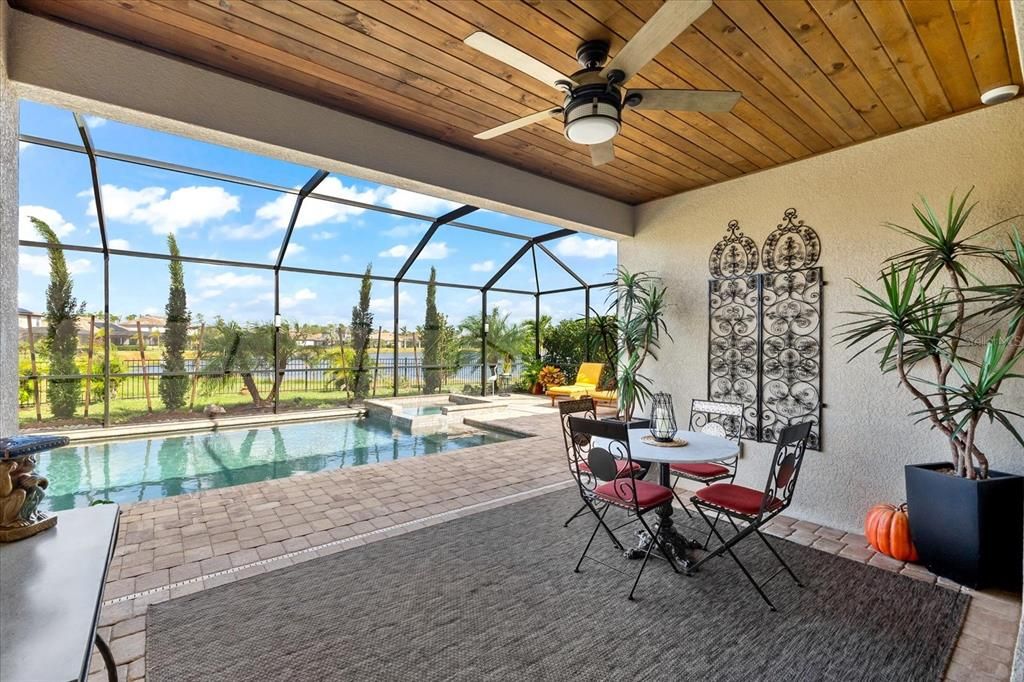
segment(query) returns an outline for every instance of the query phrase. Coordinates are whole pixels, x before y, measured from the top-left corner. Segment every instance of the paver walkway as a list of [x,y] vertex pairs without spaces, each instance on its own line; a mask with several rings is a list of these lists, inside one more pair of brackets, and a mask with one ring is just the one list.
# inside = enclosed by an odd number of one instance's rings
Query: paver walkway
[[[569,485],[557,412],[528,404],[490,413],[490,425],[532,434],[526,438],[426,457],[410,458],[124,505],[118,543],[105,592],[99,630],[111,645],[121,680],[143,680],[145,672],[145,618],[148,605],[438,523]],[[950,680],[1008,679],[1020,613],[1020,600],[1014,595],[972,593],[973,599],[947,675]],[[770,528],[772,534],[856,561],[934,583],[937,578],[921,567],[895,561],[871,551],[863,537],[782,516]],[[93,656],[91,680],[106,680],[99,654]],[[937,581],[950,589],[966,589],[944,580]]]

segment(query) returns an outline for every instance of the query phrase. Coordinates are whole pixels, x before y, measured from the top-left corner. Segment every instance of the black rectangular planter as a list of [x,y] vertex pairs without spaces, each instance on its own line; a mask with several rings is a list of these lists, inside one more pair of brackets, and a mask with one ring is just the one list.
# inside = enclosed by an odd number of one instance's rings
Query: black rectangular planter
[[905,476],[908,510],[912,538],[922,562],[932,572],[973,588],[1000,588],[1019,592],[1022,587],[1022,539],[1024,535],[1024,477],[993,471],[986,480],[971,480],[954,476],[940,470],[949,468],[948,462],[905,466]]
[[[637,429],[650,428],[650,419],[644,418],[637,418],[635,417],[629,422],[628,429]],[[605,417],[601,420],[620,424],[623,422],[617,417],[614,416],[610,417]]]

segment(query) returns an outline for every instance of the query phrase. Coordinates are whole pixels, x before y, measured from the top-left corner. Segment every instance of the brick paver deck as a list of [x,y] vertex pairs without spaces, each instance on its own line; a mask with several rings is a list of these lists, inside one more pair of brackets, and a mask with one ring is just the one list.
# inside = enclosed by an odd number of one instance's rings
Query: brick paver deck
[[[562,438],[556,412],[548,414],[493,421],[493,425],[532,434],[527,438],[426,457],[411,458],[124,505],[118,544],[108,580],[99,631],[111,645],[121,681],[145,679],[145,618],[148,605],[438,523],[568,485]],[[781,516],[769,529],[775,535],[884,570],[971,593],[973,598],[947,674],[949,680],[1008,680],[1020,614],[1020,601],[1016,595],[977,593],[935,576],[920,566],[905,564],[875,553],[860,536]],[[90,680],[106,680],[99,654],[94,655]]]

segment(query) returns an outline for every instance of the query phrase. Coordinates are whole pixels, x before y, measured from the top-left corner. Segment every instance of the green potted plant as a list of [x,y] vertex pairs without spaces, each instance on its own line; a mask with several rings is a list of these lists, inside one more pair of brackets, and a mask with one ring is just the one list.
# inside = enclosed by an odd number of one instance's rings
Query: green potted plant
[[[914,210],[921,227],[916,230],[892,224],[887,225],[917,243],[912,248],[890,258],[880,276],[881,294],[855,282],[867,310],[847,313],[857,318],[840,326],[840,338],[859,355],[868,350],[877,350],[882,373],[893,373],[921,407],[913,414],[943,436],[949,449],[948,461],[908,465],[905,474],[911,533],[923,563],[935,573],[974,587],[996,586],[1019,589],[1021,584],[1024,478],[991,469],[978,437],[985,426],[998,425],[1023,447],[1024,440],[1012,421],[1020,416],[1002,395],[1007,384],[1021,377],[1014,371],[1024,356],[1024,242],[1014,229],[1005,248],[983,247],[976,238],[1005,220],[968,235],[965,228],[975,204],[967,205],[971,192],[958,201],[951,195],[944,220],[937,216],[926,201]],[[977,273],[999,272],[998,283],[986,283]]]
[[637,410],[642,410],[646,401],[652,395],[651,380],[640,372],[647,358],[656,358],[663,336],[672,339],[665,321],[667,306],[662,279],[648,272],[633,273],[620,265],[616,270],[614,283],[606,299],[605,313],[595,312],[594,325],[607,358],[613,366],[614,383],[607,388],[617,391],[618,398],[616,419],[627,422],[632,429],[648,427],[648,420],[634,417]]
[[551,365],[545,365],[540,371],[537,379],[542,388],[541,393],[552,387],[562,386],[566,384],[566,377],[564,373],[559,367]]

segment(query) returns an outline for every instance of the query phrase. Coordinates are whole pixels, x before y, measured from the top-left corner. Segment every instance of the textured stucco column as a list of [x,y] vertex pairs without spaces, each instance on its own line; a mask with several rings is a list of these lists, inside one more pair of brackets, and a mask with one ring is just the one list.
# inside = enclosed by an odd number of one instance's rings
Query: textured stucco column
[[17,285],[18,158],[18,111],[17,98],[7,77],[7,33],[9,8],[7,2],[0,2],[0,437],[15,433],[17,429],[17,407],[18,400],[17,381],[18,359]]
[[[1018,633],[1011,678],[1015,682],[1024,682],[1024,614],[1023,612]],[[1020,60],[1024,65],[1024,0],[1011,0],[1012,13],[1014,18],[1015,30]]]

